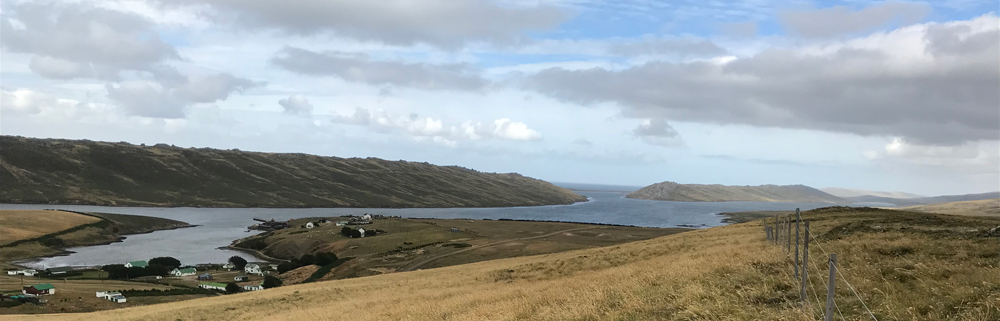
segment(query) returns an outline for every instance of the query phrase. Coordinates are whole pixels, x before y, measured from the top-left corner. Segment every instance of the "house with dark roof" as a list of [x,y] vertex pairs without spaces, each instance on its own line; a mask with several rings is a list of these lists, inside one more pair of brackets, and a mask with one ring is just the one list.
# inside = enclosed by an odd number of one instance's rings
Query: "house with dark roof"
[[45,270],[48,274],[53,275],[60,275],[65,274],[74,270],[72,267],[57,267],[49,268]]

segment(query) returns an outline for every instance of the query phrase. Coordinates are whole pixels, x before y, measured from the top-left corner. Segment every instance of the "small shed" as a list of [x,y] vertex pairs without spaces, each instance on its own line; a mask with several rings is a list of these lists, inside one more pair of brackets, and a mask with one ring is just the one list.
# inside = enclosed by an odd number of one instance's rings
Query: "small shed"
[[119,292],[104,292],[104,294],[102,297],[109,300],[113,297],[119,296],[123,296],[123,294]]
[[33,276],[39,272],[33,269],[25,269],[18,272],[21,274],[25,276]]
[[19,274],[20,271],[16,270],[8,270],[7,273],[9,275],[15,275]]
[[130,261],[123,265],[127,268],[134,267],[144,268],[148,266],[148,265],[147,261],[141,260],[137,261]]
[[231,270],[235,268],[236,267],[235,264],[229,263],[227,263],[223,265],[222,266],[223,269]]
[[121,295],[116,296],[112,297],[111,297],[108,299],[116,303],[126,303],[126,301],[127,301],[125,297]]
[[310,221],[305,224],[304,227],[308,229],[311,229],[317,226],[312,222]]
[[197,279],[200,280],[211,280],[215,278],[211,275],[207,273],[199,275],[198,275]]
[[358,228],[358,230],[360,233],[360,237],[365,237],[365,230],[362,228]]
[[372,220],[372,216],[371,215],[366,213],[367,214],[362,215],[361,218],[363,220],[369,221]]
[[24,287],[22,290],[22,294],[41,295],[50,295],[55,293],[55,289],[53,285],[49,283],[44,283],[46,284],[41,284]]
[[244,282],[249,280],[249,277],[247,276],[242,275],[234,277],[234,281],[239,282]]

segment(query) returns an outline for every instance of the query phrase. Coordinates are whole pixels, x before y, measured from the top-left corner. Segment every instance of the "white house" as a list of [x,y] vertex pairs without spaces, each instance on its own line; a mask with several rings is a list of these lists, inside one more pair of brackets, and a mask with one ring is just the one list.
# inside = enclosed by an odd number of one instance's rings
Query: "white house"
[[244,285],[243,288],[246,291],[257,291],[265,289],[260,285]]
[[7,271],[7,274],[10,275],[15,275],[19,274],[20,271],[14,270],[11,270]]
[[225,291],[226,289],[226,284],[222,283],[201,283],[199,286],[200,288],[216,290]]
[[315,227],[317,226],[312,222],[308,222],[305,224],[305,228],[310,229],[314,228]]
[[36,270],[32,269],[24,269],[26,270],[22,270],[18,273],[25,275],[23,276],[33,276],[38,273]]
[[188,276],[197,274],[197,270],[192,267],[181,269],[177,268],[173,269],[170,273],[171,275],[179,277],[184,276]]
[[234,264],[230,263],[227,263],[223,265],[222,266],[223,269],[231,270],[235,268],[236,266]]
[[372,216],[371,215],[366,213],[362,216],[361,217],[362,221],[363,220],[369,221],[372,220]]
[[263,276],[264,274],[261,268],[258,264],[256,264],[250,263],[252,264],[247,264],[244,269],[246,274],[251,274]]
[[358,228],[359,233],[360,231],[360,236],[363,237],[365,237],[365,230],[362,228]]

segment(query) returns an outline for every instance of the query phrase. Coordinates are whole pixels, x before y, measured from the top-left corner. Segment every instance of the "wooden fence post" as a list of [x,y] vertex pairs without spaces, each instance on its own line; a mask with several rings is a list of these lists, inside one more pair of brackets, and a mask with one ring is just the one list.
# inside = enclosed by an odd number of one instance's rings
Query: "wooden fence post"
[[790,253],[791,249],[791,216],[789,215],[786,219],[786,253]]
[[800,295],[800,300],[803,305],[803,310],[805,307],[805,303],[807,299],[808,266],[808,256],[809,232],[809,221],[804,221],[805,227],[803,243],[802,270],[802,279]]
[[830,254],[829,261],[829,271],[830,273],[828,281],[827,297],[826,306],[825,321],[833,321],[833,312],[835,303],[834,298],[835,294],[836,266],[837,257],[835,253]]
[[799,247],[800,239],[799,234],[801,218],[800,213],[798,208],[796,208],[796,219],[795,242],[795,278],[798,279],[799,277]]

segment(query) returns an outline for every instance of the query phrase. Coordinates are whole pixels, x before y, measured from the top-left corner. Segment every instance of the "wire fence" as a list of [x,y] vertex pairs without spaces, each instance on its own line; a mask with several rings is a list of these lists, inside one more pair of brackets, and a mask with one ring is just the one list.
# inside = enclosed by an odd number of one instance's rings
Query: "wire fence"
[[[771,218],[762,219],[765,236],[770,243],[783,249],[793,265],[795,282],[801,282],[799,304],[802,313],[812,318],[817,317],[817,311],[824,321],[834,321],[834,315],[839,315],[840,320],[846,320],[837,302],[835,290],[837,279],[841,280],[858,300],[871,319],[878,320],[858,291],[848,280],[843,269],[837,262],[837,254],[828,252],[819,241],[811,229],[807,220],[802,220],[800,212],[797,208],[794,215],[780,216],[774,216],[772,225]],[[824,279],[819,265],[810,262],[809,245],[817,245],[823,255],[828,258],[829,276]],[[825,306],[820,300],[820,296],[810,274],[814,274],[821,284],[825,283],[827,286]],[[809,300],[810,288],[814,300]],[[816,308],[812,306],[812,301],[816,302]],[[792,229],[794,224],[794,234]]]

